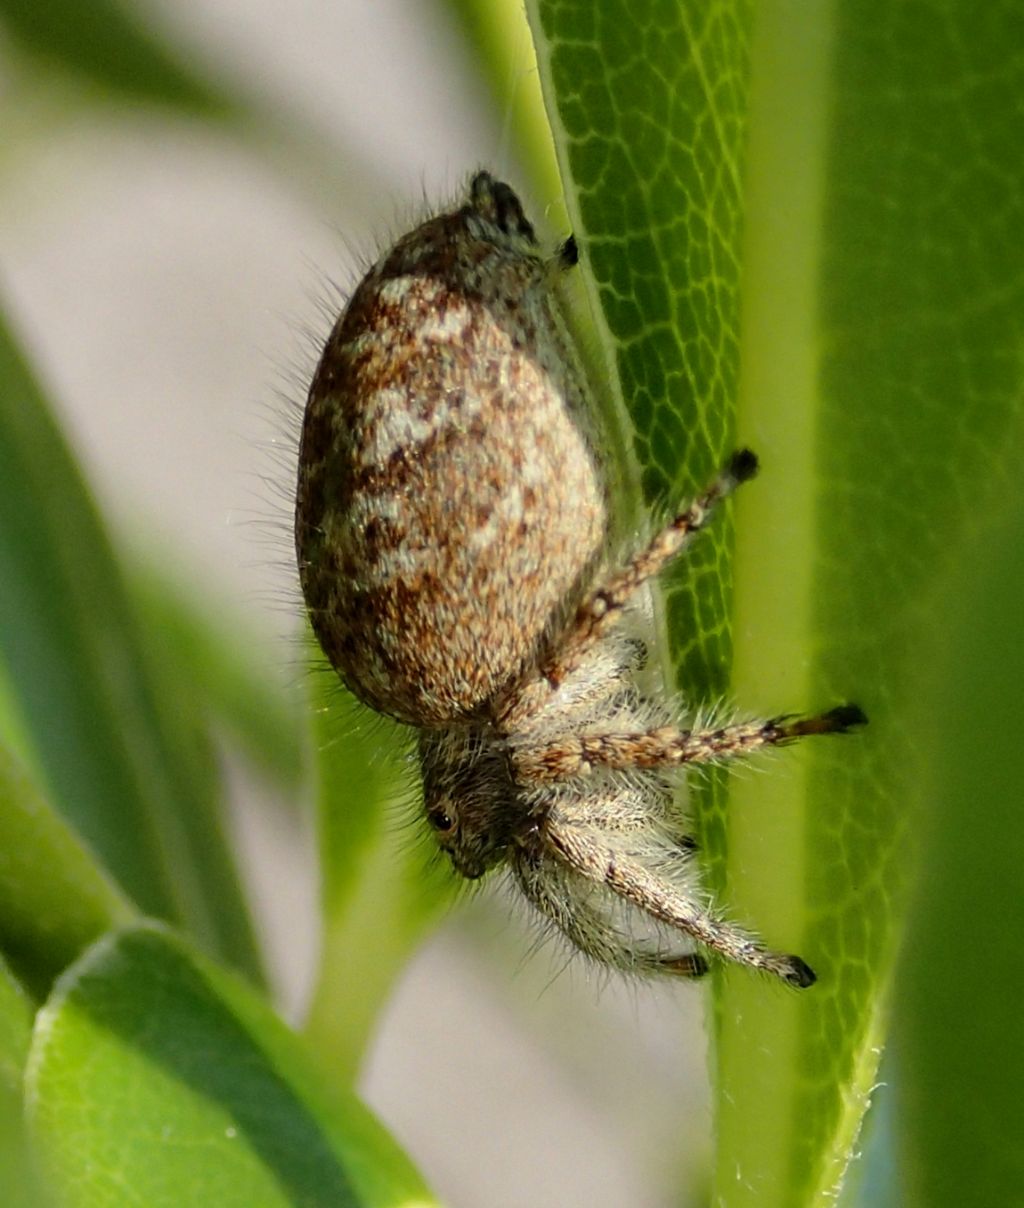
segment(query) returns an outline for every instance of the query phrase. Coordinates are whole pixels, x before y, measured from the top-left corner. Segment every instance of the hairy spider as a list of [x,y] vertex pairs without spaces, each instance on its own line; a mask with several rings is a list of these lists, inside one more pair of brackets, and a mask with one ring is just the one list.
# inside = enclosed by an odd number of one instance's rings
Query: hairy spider
[[800,957],[771,951],[711,909],[692,872],[692,844],[673,799],[673,770],[742,756],[807,735],[843,732],[867,720],[858,707],[846,704],[814,717],[685,729],[636,687],[637,643],[624,638],[618,623],[639,589],[703,529],[719,503],[758,469],[752,452],[737,451],[712,483],[621,567],[609,567],[605,493],[581,371],[554,299],[554,280],[578,261],[573,238],[545,257],[512,188],[479,171],[460,206],[427,220],[388,250],[361,281],[327,341],[311,387],[301,439],[295,533],[301,581],[313,629],[327,658],[360,700],[418,730],[426,818],[456,871],[471,880],[505,864],[527,900],[580,950],[599,962],[627,971],[694,977],[706,972],[708,952],[776,975],[798,988],[812,985],[816,975]]

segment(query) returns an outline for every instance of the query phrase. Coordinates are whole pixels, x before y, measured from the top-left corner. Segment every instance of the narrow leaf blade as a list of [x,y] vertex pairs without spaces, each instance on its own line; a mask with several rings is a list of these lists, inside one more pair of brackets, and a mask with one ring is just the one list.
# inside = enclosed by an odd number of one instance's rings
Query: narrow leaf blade
[[81,841],[46,801],[27,772],[0,743],[0,948],[34,987],[45,988],[90,943],[112,927],[129,921],[134,910]]
[[195,579],[177,566],[164,549],[160,568],[148,564],[140,548],[130,569],[129,587],[143,625],[163,654],[169,670],[181,681],[183,694],[202,702],[205,714],[230,735],[249,759],[285,788],[296,790],[304,772],[304,739],[298,692],[289,693],[273,674],[266,646],[255,627],[246,627],[228,603],[183,587]]
[[915,1208],[951,1208],[965,1204],[1010,1204],[1024,1185],[1024,1028],[1019,1007],[1024,991],[1024,969],[1018,955],[1024,923],[1024,897],[1020,889],[1019,857],[1024,843],[1024,748],[1015,738],[1024,722],[1021,692],[1024,664],[1020,602],[1024,594],[1024,512],[1018,492],[1006,498],[1007,513],[954,567],[940,590],[943,612],[959,638],[933,661],[930,690],[922,696],[920,726],[934,734],[935,754],[927,811],[920,819],[922,858],[896,980],[893,1061],[899,1202]]
[[105,529],[46,402],[7,326],[0,320],[0,612],[0,658],[33,747],[33,765],[43,770],[46,794],[128,893],[147,912],[185,921],[209,946],[254,971],[259,967],[246,913],[218,818],[219,787],[209,738],[190,701],[176,695],[140,629]]

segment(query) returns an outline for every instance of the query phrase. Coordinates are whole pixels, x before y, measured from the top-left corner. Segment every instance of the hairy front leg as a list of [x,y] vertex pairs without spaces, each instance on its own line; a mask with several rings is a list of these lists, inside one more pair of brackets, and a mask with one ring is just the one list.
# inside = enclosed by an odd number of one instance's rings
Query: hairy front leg
[[546,839],[558,857],[578,873],[629,902],[660,922],[677,929],[698,943],[729,961],[767,972],[798,988],[810,987],[817,980],[814,972],[798,955],[773,952],[740,928],[719,918],[690,889],[667,881],[651,864],[606,842],[597,828],[581,828],[554,815],[546,823]]
[[639,975],[664,974],[691,979],[702,977],[708,970],[707,961],[698,953],[661,951],[652,937],[636,937],[614,923],[607,909],[608,888],[575,870],[555,855],[519,852],[511,858],[513,873],[524,895],[549,922],[583,954],[598,964],[616,968],[625,973]]
[[867,722],[865,714],[857,705],[843,705],[816,716],[805,718],[778,717],[764,722],[741,723],[712,729],[688,730],[673,726],[663,726],[645,730],[589,735],[567,735],[543,744],[524,745],[513,752],[513,762],[517,778],[526,785],[565,780],[587,774],[597,768],[616,770],[663,768],[743,757],[768,747],[783,745],[809,735],[844,733]]

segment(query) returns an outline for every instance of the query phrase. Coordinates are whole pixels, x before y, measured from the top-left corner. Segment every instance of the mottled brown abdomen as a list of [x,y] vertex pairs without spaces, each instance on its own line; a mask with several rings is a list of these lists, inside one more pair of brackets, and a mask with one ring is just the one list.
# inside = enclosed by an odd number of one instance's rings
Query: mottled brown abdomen
[[589,442],[580,426],[583,404],[575,361],[551,299],[553,263],[540,258],[522,211],[495,208],[494,198],[474,196],[463,209],[431,220],[401,240],[361,283],[328,341],[309,396],[302,436],[295,537],[302,583],[313,626],[324,652],[354,693],[370,706],[413,725],[434,726],[487,715],[490,703],[533,661],[539,639],[602,547],[605,530],[603,490]]

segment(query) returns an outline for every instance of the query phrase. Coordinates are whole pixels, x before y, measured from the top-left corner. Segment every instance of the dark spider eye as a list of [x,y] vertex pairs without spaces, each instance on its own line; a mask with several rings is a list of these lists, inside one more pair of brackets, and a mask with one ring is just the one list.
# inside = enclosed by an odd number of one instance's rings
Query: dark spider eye
[[454,820],[442,808],[435,808],[428,811],[427,815],[428,821],[432,827],[440,833],[445,833],[451,831],[454,826]]

